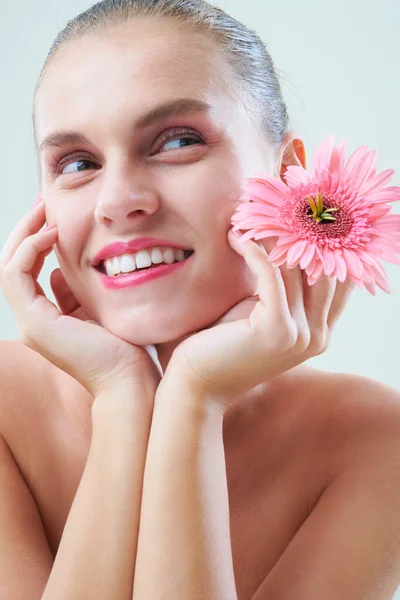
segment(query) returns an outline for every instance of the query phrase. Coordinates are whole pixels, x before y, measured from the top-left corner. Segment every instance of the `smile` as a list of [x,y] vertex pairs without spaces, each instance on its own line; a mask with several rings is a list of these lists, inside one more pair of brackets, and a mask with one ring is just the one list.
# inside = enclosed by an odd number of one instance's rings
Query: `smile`
[[194,252],[185,252],[184,257],[175,258],[176,261],[171,264],[151,264],[151,266],[140,268],[136,267],[136,270],[126,273],[122,273],[115,275],[107,275],[103,260],[98,267],[95,267],[101,278],[103,286],[108,289],[121,289],[132,286],[140,285],[153,280],[176,272],[184,267],[190,260]]

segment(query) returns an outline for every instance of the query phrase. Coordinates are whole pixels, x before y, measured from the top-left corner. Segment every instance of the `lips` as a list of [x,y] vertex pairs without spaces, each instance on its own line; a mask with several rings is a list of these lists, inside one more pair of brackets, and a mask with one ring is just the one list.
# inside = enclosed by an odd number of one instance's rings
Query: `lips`
[[175,262],[171,264],[162,264],[156,265],[156,268],[145,268],[128,273],[115,276],[108,276],[104,273],[100,273],[101,282],[104,287],[109,290],[122,290],[126,288],[140,286],[158,279],[181,271],[187,264],[191,262],[191,257],[190,257],[182,261]]
[[125,254],[135,253],[140,250],[149,248],[150,247],[165,246],[178,249],[181,249],[185,251],[193,251],[182,244],[169,240],[146,237],[141,237],[143,238],[132,239],[128,241],[118,241],[110,244],[101,249],[95,256],[92,261],[92,266],[99,267],[100,263],[106,259]]
[[[148,267],[144,267],[138,268],[134,271],[131,272],[139,272],[143,271],[162,266],[163,266],[167,263],[161,263],[155,264],[155,263]],[[96,269],[102,273],[106,275],[107,275],[104,260],[101,260],[99,264],[95,266]],[[189,258],[194,252],[195,251],[184,250],[185,260]]]

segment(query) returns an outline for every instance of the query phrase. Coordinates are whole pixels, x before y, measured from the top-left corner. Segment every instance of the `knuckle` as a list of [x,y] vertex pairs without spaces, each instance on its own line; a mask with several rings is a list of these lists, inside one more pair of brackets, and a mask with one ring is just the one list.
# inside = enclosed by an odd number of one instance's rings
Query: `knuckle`
[[6,264],[3,267],[0,272],[0,279],[5,281],[3,282],[10,282],[12,278],[12,277],[15,273],[15,269],[10,261]]
[[311,333],[307,325],[302,327],[299,327],[297,331],[297,338],[296,347],[298,351],[303,352],[304,352],[309,349],[311,341]]
[[19,326],[19,337],[23,344],[32,349],[36,349],[32,336],[28,334],[25,327],[21,324]]
[[325,326],[317,329],[314,328],[311,335],[310,348],[310,352],[311,350],[313,356],[317,356],[322,354],[326,351],[329,346],[330,342],[330,333],[329,329]]
[[283,323],[279,330],[278,339],[279,346],[287,350],[290,350],[297,346],[299,338],[298,329],[295,324],[293,320]]

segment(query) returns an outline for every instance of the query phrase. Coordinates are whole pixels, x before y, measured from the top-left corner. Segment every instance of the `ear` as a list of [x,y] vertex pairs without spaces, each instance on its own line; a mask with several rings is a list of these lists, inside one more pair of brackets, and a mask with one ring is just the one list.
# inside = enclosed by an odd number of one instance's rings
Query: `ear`
[[300,166],[306,169],[306,153],[305,146],[303,141],[296,132],[291,131],[286,133],[284,140],[281,147],[280,160],[280,164],[277,166],[282,180],[287,168],[290,165]]

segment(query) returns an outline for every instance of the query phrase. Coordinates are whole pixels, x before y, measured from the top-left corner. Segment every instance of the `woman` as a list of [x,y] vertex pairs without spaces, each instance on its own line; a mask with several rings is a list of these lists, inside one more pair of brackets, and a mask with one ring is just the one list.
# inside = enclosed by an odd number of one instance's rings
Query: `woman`
[[[105,0],[71,21],[52,46],[35,94],[34,122],[43,198],[13,230],[1,254],[1,286],[18,319],[22,342],[3,342],[0,496],[0,579],[3,598],[156,600],[165,599],[253,600],[391,598],[399,581],[398,518],[399,396],[393,389],[359,376],[326,373],[305,366],[304,361],[326,350],[330,335],[352,292],[352,285],[325,277],[309,288],[300,269],[273,268],[266,258],[275,241],[240,244],[229,230],[244,179],[257,171],[283,176],[287,165],[306,165],[304,144],[288,127],[287,113],[271,58],[257,36],[223,12],[200,1],[112,2]],[[37,280],[45,258],[54,248],[61,268],[52,273],[51,284],[60,309],[47,300]],[[148,355],[156,349],[161,371]]]

